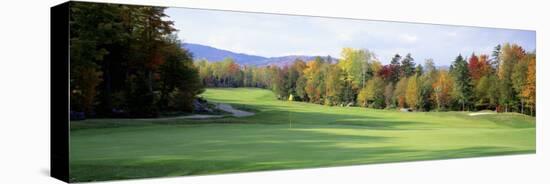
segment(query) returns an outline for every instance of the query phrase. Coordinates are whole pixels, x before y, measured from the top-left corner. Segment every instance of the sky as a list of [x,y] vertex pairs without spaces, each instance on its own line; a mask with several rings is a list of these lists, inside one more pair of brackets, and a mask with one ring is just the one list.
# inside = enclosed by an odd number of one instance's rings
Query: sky
[[416,63],[423,63],[427,59],[433,59],[436,65],[449,65],[458,55],[469,56],[473,53],[480,54],[490,54],[495,46],[506,42],[519,44],[527,51],[534,51],[536,47],[535,40],[535,31],[457,26],[378,21],[300,16],[283,15],[206,10],[179,8],[168,8],[165,12],[174,23],[175,28],[179,30],[178,37],[185,43],[197,43],[235,52],[270,57],[293,55],[331,56],[339,58],[342,48],[347,47],[371,50],[382,63],[387,64],[395,54],[405,55],[410,52]]

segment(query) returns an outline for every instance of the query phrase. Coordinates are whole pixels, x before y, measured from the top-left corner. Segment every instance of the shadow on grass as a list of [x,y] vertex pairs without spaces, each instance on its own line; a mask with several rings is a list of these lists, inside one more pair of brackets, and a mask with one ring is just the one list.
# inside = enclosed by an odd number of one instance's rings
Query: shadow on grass
[[[215,159],[203,158],[199,157],[191,159],[155,159],[151,160],[143,159],[127,159],[123,161],[111,162],[112,161],[96,162],[98,161],[71,165],[71,181],[76,182],[99,181],[125,179],[133,179],[153,177],[185,176],[194,175],[221,174],[241,172],[312,168],[343,166],[359,165],[379,163],[391,163],[407,161],[414,161],[435,160],[472,157],[506,155],[515,154],[532,153],[535,151],[527,150],[514,150],[504,147],[473,147],[432,151],[412,150],[403,149],[395,147],[376,147],[367,149],[349,148],[339,148],[339,152],[327,152],[325,153],[321,150],[310,152],[306,156],[294,157],[289,157],[282,159],[271,159],[268,157],[261,159],[254,158],[234,159],[224,158],[225,151],[220,150],[220,156]],[[320,149],[322,146],[313,143],[304,145],[305,149]],[[338,154],[338,157],[323,157],[322,154]],[[407,156],[408,152],[416,156]],[[249,150],[252,152],[258,152],[258,150]],[[285,154],[283,153],[268,153],[271,154]]]
[[[308,139],[308,136],[285,136],[290,139],[277,142],[257,140],[259,139],[266,140],[259,134],[255,136],[244,136],[239,138],[247,141],[237,142],[233,140],[217,141],[201,144],[206,147],[214,147],[214,149],[197,151],[201,154],[193,154],[197,157],[186,155],[179,159],[174,159],[177,155],[155,155],[155,159],[142,155],[136,154],[124,159],[93,159],[85,161],[74,160],[71,164],[71,182],[79,182],[98,181],[124,179],[132,179],[152,177],[180,176],[229,173],[251,171],[260,171],[282,169],[291,169],[313,167],[328,166],[336,164],[343,159],[347,159],[354,155],[374,155],[403,152],[405,150],[389,147],[372,148],[359,151],[355,149],[346,149],[342,148],[335,151],[333,145],[340,140],[316,140]],[[374,142],[385,139],[380,137],[362,136],[345,136],[354,141]],[[333,159],[334,154],[342,156],[338,159]]]
[[254,116],[243,118],[239,118],[231,117],[220,119],[199,120],[194,123],[232,123],[237,124],[241,123],[252,124],[273,124],[278,125],[291,124],[298,127],[304,125],[310,125],[337,126],[346,125],[354,128],[365,129],[388,130],[413,130],[424,129],[422,125],[427,125],[429,124],[419,121],[406,121],[397,119],[381,118],[369,115],[367,113],[359,115],[333,113],[329,112],[292,112],[281,110],[270,110],[258,113]]
[[84,130],[82,129],[105,128],[134,127],[153,125],[190,125],[213,124],[272,124],[277,125],[294,123],[292,124],[296,126],[307,125],[325,125],[334,126],[347,125],[356,128],[360,128],[382,130],[405,130],[420,129],[418,125],[427,124],[419,121],[405,121],[396,119],[382,118],[371,116],[366,113],[358,115],[348,114],[342,114],[331,112],[300,112],[302,111],[291,112],[283,110],[273,109],[271,110],[263,110],[252,116],[243,118],[233,117],[206,119],[186,119],[150,120],[116,119],[92,119],[81,121],[71,122],[71,131]]

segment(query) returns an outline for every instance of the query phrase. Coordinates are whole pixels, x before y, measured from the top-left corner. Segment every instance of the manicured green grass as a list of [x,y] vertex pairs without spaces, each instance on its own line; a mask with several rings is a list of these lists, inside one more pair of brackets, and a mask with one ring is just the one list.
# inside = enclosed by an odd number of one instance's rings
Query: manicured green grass
[[[272,92],[267,90],[246,88],[234,89],[209,89],[202,95],[211,101],[231,104],[238,108],[253,109],[256,115],[242,118],[229,118],[202,120],[131,120],[101,119],[71,122],[71,150],[70,155],[71,181],[85,181],[206,174],[281,169],[288,169],[359,164],[469,157],[526,153],[535,153],[535,118],[514,113],[487,115],[469,116],[467,112],[401,112],[390,110],[380,110],[361,108],[331,107],[306,103],[277,101]],[[289,120],[292,120],[292,128],[289,128]]]

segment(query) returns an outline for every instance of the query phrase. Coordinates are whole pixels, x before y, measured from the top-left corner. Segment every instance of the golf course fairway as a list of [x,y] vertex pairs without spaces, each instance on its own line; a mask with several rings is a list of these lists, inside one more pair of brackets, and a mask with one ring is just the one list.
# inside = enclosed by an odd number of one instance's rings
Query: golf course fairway
[[201,95],[210,102],[228,104],[238,109],[255,113],[251,116],[241,117],[227,116],[223,118],[198,119],[92,119],[71,122],[70,155],[70,173],[71,181],[93,181],[170,176],[176,176],[284,169],[290,169],[423,160],[534,153],[535,149],[535,118],[515,113],[484,114],[471,116],[469,112],[402,112],[395,110],[383,110],[355,107],[333,107],[308,103],[283,101],[278,100],[270,90],[251,88],[209,88]]

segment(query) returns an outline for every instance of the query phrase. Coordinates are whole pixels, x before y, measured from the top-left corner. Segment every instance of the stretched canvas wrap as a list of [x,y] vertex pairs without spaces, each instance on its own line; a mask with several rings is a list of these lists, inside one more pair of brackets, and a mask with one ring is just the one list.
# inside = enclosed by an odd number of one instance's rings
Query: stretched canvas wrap
[[536,81],[536,31],[320,17],[180,8],[81,2],[68,2],[52,8],[52,59],[52,176],[67,182],[80,182],[159,177],[185,176],[242,172],[339,166],[425,160],[535,153]]

